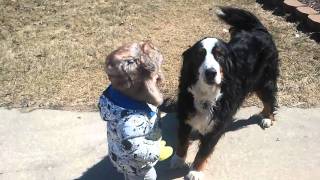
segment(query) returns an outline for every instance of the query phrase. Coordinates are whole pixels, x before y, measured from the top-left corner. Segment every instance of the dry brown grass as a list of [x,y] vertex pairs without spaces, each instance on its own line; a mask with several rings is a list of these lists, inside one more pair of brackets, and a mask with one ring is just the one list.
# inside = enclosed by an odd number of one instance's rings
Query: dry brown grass
[[[207,36],[216,36],[228,41],[229,35],[221,30],[228,27],[221,23],[213,14],[216,5],[235,5],[252,11],[259,16],[272,33],[279,49],[281,60],[281,75],[279,83],[279,105],[293,106],[297,105],[308,106],[320,106],[320,62],[320,47],[305,35],[296,31],[294,24],[287,23],[280,17],[273,16],[270,12],[262,10],[253,0],[233,0],[226,2],[222,0],[195,0],[191,1],[171,0],[153,0],[149,1],[137,0],[120,1],[116,0],[61,0],[57,1],[41,0],[1,0],[0,5],[0,87],[0,106],[13,107],[38,107],[53,108],[72,107],[76,109],[93,109],[102,90],[108,85],[103,69],[103,62],[106,54],[123,43],[148,39],[160,48],[166,59],[163,69],[167,78],[162,88],[166,96],[175,96],[178,83],[178,78],[180,67],[180,55],[183,50],[200,38]],[[251,99],[245,105],[251,105],[256,104]]]

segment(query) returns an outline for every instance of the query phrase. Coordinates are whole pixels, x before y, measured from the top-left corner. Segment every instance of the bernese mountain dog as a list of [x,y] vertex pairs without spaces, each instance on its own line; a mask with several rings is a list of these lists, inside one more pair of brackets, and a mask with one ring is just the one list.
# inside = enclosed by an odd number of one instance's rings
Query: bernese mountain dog
[[184,179],[189,179],[193,180],[202,179],[204,166],[206,161],[221,137],[226,132],[226,128],[233,122],[233,117],[247,96],[252,93],[256,94],[262,102],[264,107],[261,113],[261,126],[266,129],[273,124],[276,107],[277,79],[279,74],[279,67],[278,52],[271,35],[266,28],[259,20],[256,16],[249,12],[241,9],[228,7],[220,7],[216,15],[222,20],[231,26],[229,31],[231,35],[230,42],[225,42],[220,39],[212,37],[205,38],[197,42],[182,54],[183,62],[180,79],[177,107],[177,115],[179,120],[178,141],[176,152],[171,161],[171,167],[179,167],[184,164],[189,144],[189,136],[192,130],[198,131],[200,135],[200,142],[199,149],[193,162],[190,170]]

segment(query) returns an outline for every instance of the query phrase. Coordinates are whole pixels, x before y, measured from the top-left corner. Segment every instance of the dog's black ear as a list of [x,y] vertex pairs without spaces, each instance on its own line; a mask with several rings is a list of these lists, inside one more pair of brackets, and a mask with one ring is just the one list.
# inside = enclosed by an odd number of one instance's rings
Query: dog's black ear
[[187,60],[192,58],[192,48],[194,47],[189,46],[189,48],[182,53],[182,57],[184,62],[187,61],[189,61]]
[[234,64],[233,66],[233,62],[232,60],[233,56],[232,49],[228,46],[229,45],[225,43],[226,51],[224,58],[224,62],[223,64],[225,71],[225,72],[229,73],[233,68]]
[[193,73],[194,68],[192,68],[192,63],[194,56],[193,47],[189,47],[189,48],[185,50],[182,54],[182,60],[183,60],[181,69],[180,74],[180,82],[179,87],[180,89],[184,89],[186,90],[187,88],[191,83],[194,79],[194,71]]
[[225,60],[224,66],[226,67],[224,67],[225,71],[229,73],[233,68],[233,63],[231,59],[232,58],[228,56]]

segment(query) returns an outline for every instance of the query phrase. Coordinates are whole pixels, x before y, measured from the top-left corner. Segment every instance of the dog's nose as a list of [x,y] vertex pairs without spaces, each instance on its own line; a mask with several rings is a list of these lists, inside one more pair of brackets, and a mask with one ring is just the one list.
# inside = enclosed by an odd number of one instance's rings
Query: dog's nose
[[205,75],[206,81],[210,84],[214,83],[215,82],[215,78],[217,74],[216,70],[212,68],[205,70]]

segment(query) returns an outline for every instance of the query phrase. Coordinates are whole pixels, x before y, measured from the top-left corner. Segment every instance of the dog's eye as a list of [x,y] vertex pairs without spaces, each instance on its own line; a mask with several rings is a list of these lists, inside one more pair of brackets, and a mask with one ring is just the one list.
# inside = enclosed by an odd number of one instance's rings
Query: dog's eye
[[223,54],[222,49],[218,48],[214,48],[212,51],[212,53],[215,57],[219,59],[222,58],[223,58]]
[[201,57],[206,55],[206,49],[202,48],[201,47],[198,51],[198,56],[200,56]]
[[199,51],[200,54],[205,54],[206,53],[206,49],[202,48],[200,48]]

